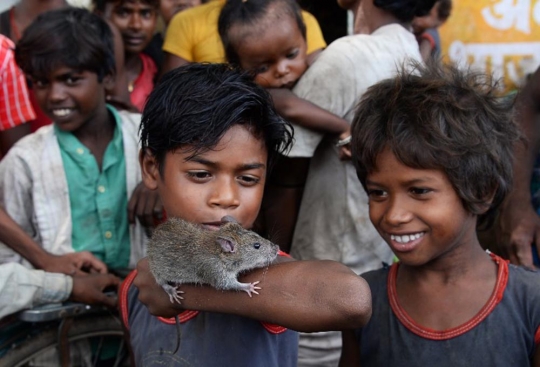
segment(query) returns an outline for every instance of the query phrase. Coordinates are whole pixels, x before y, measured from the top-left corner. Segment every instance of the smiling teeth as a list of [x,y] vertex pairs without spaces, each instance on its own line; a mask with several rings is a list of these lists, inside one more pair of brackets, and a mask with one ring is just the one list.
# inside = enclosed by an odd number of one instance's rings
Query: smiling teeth
[[420,233],[406,235],[398,236],[394,235],[390,235],[391,240],[395,241],[399,243],[407,243],[414,240],[421,238],[424,234],[424,232],[420,232]]
[[62,117],[68,115],[71,111],[71,109],[56,109],[52,111],[54,116]]

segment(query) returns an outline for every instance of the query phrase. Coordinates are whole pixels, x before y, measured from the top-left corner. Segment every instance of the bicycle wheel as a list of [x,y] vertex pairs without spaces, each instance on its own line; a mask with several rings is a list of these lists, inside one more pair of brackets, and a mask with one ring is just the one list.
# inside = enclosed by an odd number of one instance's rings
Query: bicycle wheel
[[[70,363],[71,367],[104,366],[118,367],[129,365],[129,355],[123,337],[124,333],[119,319],[112,315],[88,315],[74,318],[67,334],[67,340],[70,346]],[[60,361],[58,353],[58,322],[54,327],[50,325],[36,335],[32,336],[10,349],[5,355],[0,358],[0,366],[13,367],[20,367],[27,366],[38,367],[60,366]],[[114,346],[115,350],[111,354],[110,346]]]

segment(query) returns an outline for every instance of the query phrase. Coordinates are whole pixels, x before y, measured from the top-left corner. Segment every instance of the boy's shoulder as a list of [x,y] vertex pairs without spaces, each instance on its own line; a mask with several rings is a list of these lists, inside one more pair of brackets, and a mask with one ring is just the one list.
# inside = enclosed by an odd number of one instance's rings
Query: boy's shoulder
[[518,266],[509,263],[508,268],[509,273],[508,278],[508,287],[512,287],[527,294],[527,298],[536,300],[536,301],[540,302],[540,271],[536,270],[533,270],[519,266]]

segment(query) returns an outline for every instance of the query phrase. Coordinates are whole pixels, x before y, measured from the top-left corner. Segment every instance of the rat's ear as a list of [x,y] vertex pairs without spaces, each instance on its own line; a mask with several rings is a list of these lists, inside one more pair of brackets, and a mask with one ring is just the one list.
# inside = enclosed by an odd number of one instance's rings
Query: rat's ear
[[149,149],[141,149],[139,152],[139,161],[141,168],[142,179],[145,185],[148,189],[153,190],[157,189],[158,185],[158,181],[160,177],[160,174],[157,162],[155,157]]
[[217,237],[216,242],[220,245],[224,252],[228,252],[233,253],[235,252],[235,243],[231,240],[229,238],[221,237]]

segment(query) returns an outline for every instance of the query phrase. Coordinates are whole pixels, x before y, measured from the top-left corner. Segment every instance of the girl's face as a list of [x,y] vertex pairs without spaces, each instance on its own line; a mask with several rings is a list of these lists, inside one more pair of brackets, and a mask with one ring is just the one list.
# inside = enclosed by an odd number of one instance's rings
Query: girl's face
[[267,25],[263,32],[248,32],[247,26],[232,26],[230,32],[248,35],[244,37],[233,37],[235,48],[240,60],[240,66],[246,70],[254,71],[256,75],[255,81],[261,86],[269,88],[292,88],[307,69],[306,52],[306,42],[295,20],[290,17],[283,17],[276,22]]

